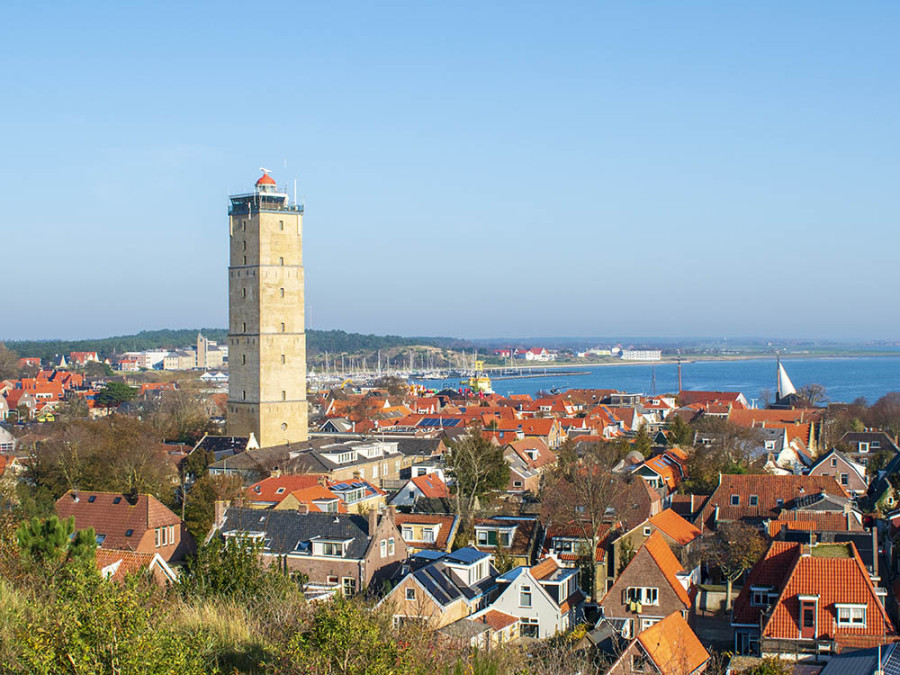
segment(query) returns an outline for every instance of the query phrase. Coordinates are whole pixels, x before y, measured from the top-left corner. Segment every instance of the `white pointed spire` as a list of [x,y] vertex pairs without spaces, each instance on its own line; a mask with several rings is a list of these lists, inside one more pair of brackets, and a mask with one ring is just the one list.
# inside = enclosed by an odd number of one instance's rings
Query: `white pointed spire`
[[783,365],[779,362],[778,366],[777,381],[777,399],[779,400],[791,394],[795,394],[796,390],[789,377]]

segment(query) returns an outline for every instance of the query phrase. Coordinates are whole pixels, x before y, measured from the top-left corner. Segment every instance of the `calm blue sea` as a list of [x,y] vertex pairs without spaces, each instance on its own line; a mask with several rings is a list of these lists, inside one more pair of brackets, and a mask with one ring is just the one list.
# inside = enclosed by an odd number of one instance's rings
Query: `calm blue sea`
[[[900,356],[879,357],[795,358],[782,361],[796,388],[811,383],[821,384],[826,388],[829,399],[834,402],[849,402],[862,396],[872,403],[887,392],[900,391]],[[540,390],[579,388],[608,388],[648,394],[652,392],[652,374],[655,368],[656,393],[677,392],[677,365],[666,363],[653,366],[644,364],[576,367],[590,373],[583,375],[553,375],[543,378],[522,378],[493,381],[494,390],[500,394],[533,394]],[[759,398],[762,390],[775,391],[776,360],[755,360],[741,361],[699,361],[682,363],[683,386],[687,390],[741,391],[748,400]],[[442,384],[455,388],[459,387],[459,381],[448,381]],[[422,383],[434,389],[442,383],[431,381]]]

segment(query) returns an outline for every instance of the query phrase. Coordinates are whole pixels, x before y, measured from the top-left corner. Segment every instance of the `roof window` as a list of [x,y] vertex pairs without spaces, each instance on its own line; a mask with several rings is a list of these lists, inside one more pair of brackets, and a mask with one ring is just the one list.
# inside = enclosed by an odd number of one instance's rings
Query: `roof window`
[[121,502],[121,498],[120,496],[116,496],[113,501],[114,504],[118,504]]
[[96,501],[96,497],[95,495],[91,495],[88,499],[89,504],[90,503],[94,503]]
[[127,537],[131,537],[133,534],[133,529],[127,529],[125,535]]

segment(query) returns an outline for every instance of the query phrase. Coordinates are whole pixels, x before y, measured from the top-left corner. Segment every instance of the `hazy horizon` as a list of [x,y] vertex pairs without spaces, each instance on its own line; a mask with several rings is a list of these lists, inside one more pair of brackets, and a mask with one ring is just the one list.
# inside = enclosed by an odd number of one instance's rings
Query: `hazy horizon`
[[892,268],[900,215],[893,178],[900,168],[896,76],[900,5],[889,3],[592,3],[323,4],[274,1],[251,8],[239,3],[41,6],[18,2],[7,8],[2,146],[0,175],[9,192],[0,215],[8,302],[0,332],[6,340],[133,333],[159,325],[224,325],[227,321],[227,194],[249,191],[264,165],[290,194],[297,178],[303,202],[307,328],[379,334],[488,336],[513,334],[612,335],[818,335],[820,340],[892,340],[900,338],[900,318],[890,311],[900,283]]

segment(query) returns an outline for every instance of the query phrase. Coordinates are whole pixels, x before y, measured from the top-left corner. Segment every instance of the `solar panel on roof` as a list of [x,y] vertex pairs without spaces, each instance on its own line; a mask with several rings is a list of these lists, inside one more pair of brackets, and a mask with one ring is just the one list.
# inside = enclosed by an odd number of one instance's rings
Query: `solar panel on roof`
[[447,604],[450,600],[436,584],[431,579],[427,574],[424,574],[421,570],[415,573],[415,577],[423,586],[436,600],[442,604]]
[[489,555],[470,547],[466,547],[453,552],[447,556],[447,560],[448,560],[465,564],[469,564],[488,556]]
[[423,569],[445,593],[449,598],[454,599],[460,596],[460,590],[445,577],[442,571],[432,566]]

